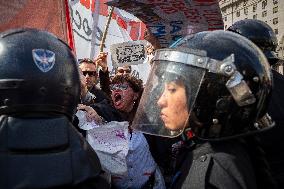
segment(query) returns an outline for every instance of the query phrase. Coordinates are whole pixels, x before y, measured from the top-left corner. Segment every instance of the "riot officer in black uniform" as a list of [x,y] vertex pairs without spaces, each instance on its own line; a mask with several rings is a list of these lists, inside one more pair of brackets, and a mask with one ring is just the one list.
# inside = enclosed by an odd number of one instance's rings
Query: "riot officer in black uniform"
[[[281,148],[284,144],[283,138],[284,132],[284,103],[283,99],[284,89],[284,76],[272,69],[273,79],[274,88],[273,89],[272,96],[268,111],[272,118],[276,123],[275,127],[268,132],[263,133],[261,136],[261,142],[271,169],[273,176],[277,182],[279,188],[284,188],[284,152]],[[275,34],[272,28],[268,24],[264,22],[259,20],[250,19],[246,19],[237,22],[228,28],[228,30],[239,34],[249,39],[253,42],[263,51],[267,58],[269,63],[272,67],[278,63],[284,63],[275,53],[277,45],[277,39]]]
[[34,29],[16,29],[0,33],[0,154],[0,188],[6,189],[19,188],[31,189],[32,188],[78,188],[82,189],[93,188],[109,188],[108,178],[102,172],[98,157],[84,139],[80,136],[71,123],[79,101],[80,91],[80,85],[78,67],[76,60],[70,48],[62,41],[53,35],[47,32]]
[[[271,74],[268,62],[261,50],[250,41],[243,37],[231,32],[219,31],[203,32],[185,37],[174,44],[170,49],[158,49],[153,59],[153,67],[137,111],[133,124],[134,128],[146,133],[156,135],[168,137],[176,137],[182,135],[183,143],[179,149],[174,174],[169,188],[228,188],[232,189],[236,188],[258,188],[270,186],[271,178],[267,169],[265,160],[261,155],[260,150],[254,138],[254,134],[270,129],[273,125],[273,121],[266,112],[272,85]],[[258,178],[257,172],[261,172],[268,177]]]

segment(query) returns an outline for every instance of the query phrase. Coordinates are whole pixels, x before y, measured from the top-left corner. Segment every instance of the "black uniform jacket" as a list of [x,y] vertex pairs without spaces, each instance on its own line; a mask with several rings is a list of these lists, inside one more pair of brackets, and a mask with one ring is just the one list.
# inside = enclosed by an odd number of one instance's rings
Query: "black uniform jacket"
[[284,76],[273,70],[272,69],[274,88],[273,86],[272,97],[270,103],[268,112],[272,118],[275,122],[275,127],[268,131],[263,133],[260,137],[261,137],[262,146],[266,154],[266,158],[270,166],[273,178],[275,179],[278,185],[278,188],[284,188],[284,139],[283,141],[284,133]]
[[107,175],[102,172],[100,163],[96,154],[85,140],[78,133],[65,116],[61,115],[54,117],[47,117],[44,115],[33,118],[27,117],[17,117],[2,115],[0,119],[0,189],[12,189],[16,188],[23,189],[36,188],[40,189],[45,188],[58,188],[99,189],[110,188],[110,184]]
[[192,149],[185,150],[183,154],[180,156],[179,169],[176,174],[173,178],[173,182],[171,188],[176,189],[180,188],[185,189],[218,189],[255,189],[256,185],[254,172],[248,155],[242,146],[238,141],[232,140],[234,141],[218,142],[207,142],[200,144],[198,144]]

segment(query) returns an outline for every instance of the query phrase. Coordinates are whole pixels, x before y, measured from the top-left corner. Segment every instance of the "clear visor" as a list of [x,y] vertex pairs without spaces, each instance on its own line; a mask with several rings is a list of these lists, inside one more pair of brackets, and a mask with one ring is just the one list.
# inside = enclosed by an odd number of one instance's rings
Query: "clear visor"
[[[175,137],[181,134],[186,127],[188,127],[188,121],[191,110],[193,109],[195,100],[199,91],[200,86],[206,71],[206,69],[193,66],[192,64],[182,63],[178,61],[155,60],[143,94],[132,125],[134,129],[150,134],[168,137]],[[192,54],[187,54],[187,61],[183,62],[193,62],[199,58]]]

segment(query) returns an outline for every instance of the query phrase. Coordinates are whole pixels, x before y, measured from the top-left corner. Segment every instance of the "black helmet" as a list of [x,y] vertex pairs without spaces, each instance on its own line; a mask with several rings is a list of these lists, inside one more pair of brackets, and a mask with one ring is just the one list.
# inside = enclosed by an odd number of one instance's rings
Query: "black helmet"
[[70,48],[61,40],[52,34],[45,31],[41,31],[36,29],[15,29],[0,33],[0,114],[10,114],[26,112],[62,113],[72,117],[76,109],[80,94],[80,83],[77,62]]
[[271,74],[269,65],[265,56],[257,46],[247,39],[231,32],[221,31],[215,31],[211,32],[201,32],[191,36],[188,36],[177,42],[169,49],[161,49],[157,51],[153,59],[154,64],[136,114],[133,124],[134,127],[142,132],[164,136],[173,137],[183,132],[187,125],[196,136],[203,139],[217,140],[255,133],[265,129],[270,128],[273,124],[270,118],[267,114],[267,106],[272,86]]
[[277,39],[276,35],[271,27],[266,23],[262,21],[253,19],[244,19],[246,20],[241,20],[236,22],[226,30],[231,31],[239,34],[249,39],[253,42],[263,51],[267,58],[270,64],[272,65],[276,63],[280,60],[277,56],[275,52],[278,44],[277,43]]

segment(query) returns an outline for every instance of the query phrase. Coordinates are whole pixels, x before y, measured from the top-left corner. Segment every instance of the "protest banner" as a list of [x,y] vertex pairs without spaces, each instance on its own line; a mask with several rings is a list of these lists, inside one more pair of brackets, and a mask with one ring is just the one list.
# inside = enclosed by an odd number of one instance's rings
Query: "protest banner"
[[[110,11],[110,7],[105,4],[108,1],[104,0],[69,0],[69,5],[74,38],[75,44],[76,54],[78,59],[89,58],[93,59],[99,54],[100,50],[100,46],[103,36],[105,26],[107,22],[107,17]],[[119,9],[115,8],[110,20],[108,32],[105,41],[103,48],[103,52],[110,52],[110,46],[113,44],[120,43],[133,40],[142,40],[144,36],[144,32],[146,27],[144,23],[131,14]],[[140,78],[146,82],[148,75],[148,70],[144,70],[144,66],[139,65],[139,69],[135,64],[132,68],[133,74]],[[113,74],[115,72],[111,62],[111,56],[108,56],[108,65],[110,73]],[[144,72],[140,75],[139,72]]]
[[145,61],[147,57],[146,47],[147,41],[143,40],[138,40],[140,41],[132,41],[121,43],[111,45],[110,49],[111,53],[111,56],[113,67],[117,67],[121,66],[132,65],[143,64]]
[[[217,0],[193,0],[189,1],[177,0],[169,0],[165,1],[155,0],[131,0],[127,1],[119,0],[112,1],[104,0],[69,0],[71,19],[73,28],[76,52],[78,59],[85,58],[95,58],[100,51],[99,47],[101,42],[105,25],[109,11],[107,4],[116,7],[112,16],[112,20],[110,21],[109,30],[104,47],[104,52],[110,52],[110,45],[132,40],[143,40],[146,25],[159,41],[162,47],[167,47],[177,40],[185,35],[207,30],[223,29],[223,23],[220,8]],[[148,64],[132,65],[133,74],[139,76],[145,82],[150,69]],[[114,72],[109,55],[108,60],[109,71]]]
[[193,0],[189,1],[179,0],[168,0],[164,1],[156,0],[132,0],[128,1],[118,0],[108,1],[108,5],[117,7],[126,11],[134,15],[144,22],[151,32],[151,33],[155,35],[159,42],[162,47],[168,47],[180,38],[186,35],[196,33],[202,31],[212,30],[223,29],[223,22],[218,0]]
[[[95,58],[100,51],[99,48],[108,14],[108,6],[104,3],[111,2],[131,13],[115,8],[110,24],[108,35],[104,46],[103,47],[104,52],[110,52],[110,45],[132,40],[143,40],[146,25],[142,22],[145,22],[150,30],[158,39],[162,47],[166,47],[184,35],[206,30],[223,29],[223,24],[219,6],[217,0],[194,0],[190,1],[172,0],[165,1],[155,0],[132,0],[126,1],[118,0],[114,1],[100,0],[57,0],[51,1],[25,0],[18,1],[14,0],[10,0],[0,4],[0,32],[11,28],[26,27],[31,27],[46,30],[53,33],[66,42],[76,51],[76,55],[78,59],[87,58]],[[134,74],[143,75],[142,79],[145,81],[147,77],[146,70],[139,68],[142,64],[132,66]],[[112,69],[112,65],[109,57],[108,62],[110,72]],[[148,69],[148,65],[143,66]]]
[[[103,35],[104,29],[107,22],[107,18],[110,8],[105,4],[106,0],[80,0],[75,1],[73,0],[69,0],[70,10],[75,42],[76,52],[78,59],[85,58],[93,58],[97,56],[100,51],[100,46]],[[143,34],[145,29],[145,25],[142,22],[132,15],[129,14],[124,11],[115,8],[114,12],[113,12],[109,26],[109,30],[107,34],[105,43],[104,48],[104,52],[108,52],[111,44],[119,43],[132,40],[138,40],[143,39]]]

